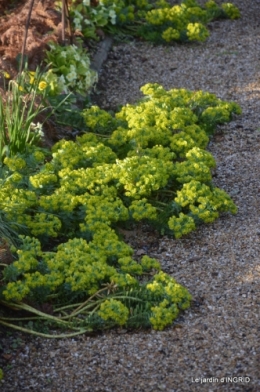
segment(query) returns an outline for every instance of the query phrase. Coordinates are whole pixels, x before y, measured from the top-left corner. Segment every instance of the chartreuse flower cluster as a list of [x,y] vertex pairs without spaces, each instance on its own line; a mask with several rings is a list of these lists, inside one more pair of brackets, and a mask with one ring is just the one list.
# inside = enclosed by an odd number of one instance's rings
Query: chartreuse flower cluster
[[[136,105],[127,105],[113,115],[94,106],[83,113],[88,131],[74,141],[60,140],[52,149],[50,157],[45,150],[31,148],[27,155],[5,158],[0,183],[0,208],[11,222],[19,223],[23,229],[20,246],[16,251],[17,259],[3,270],[4,281],[1,287],[2,297],[7,301],[20,302],[29,300],[46,302],[50,298],[56,298],[58,302],[71,303],[71,298],[77,301],[82,297],[86,314],[85,325],[100,328],[116,325],[149,325],[161,330],[176,318],[180,309],[185,309],[190,303],[190,294],[167,275],[161,272],[159,263],[146,255],[139,260],[133,259],[133,250],[118,237],[117,230],[123,222],[146,221],[178,238],[195,229],[198,224],[213,222],[221,212],[237,212],[234,203],[226,193],[213,185],[210,172],[215,165],[214,158],[205,150],[213,124],[223,123],[232,119],[232,115],[241,113],[237,104],[220,100],[213,94],[174,89],[167,91],[157,84],[148,84],[141,89],[146,97]],[[150,275],[150,280],[145,282],[144,277]],[[76,318],[76,323],[84,322]]]
[[154,278],[152,283],[147,284],[146,288],[156,295],[161,296],[162,300],[159,304],[151,308],[152,312],[151,316],[150,321],[154,329],[160,330],[164,329],[167,325],[171,324],[178,315],[180,309],[183,310],[187,309],[190,305],[191,296],[185,288],[177,283],[174,279],[165,273],[161,271]]
[[[115,292],[112,297],[107,292],[107,298],[103,296],[101,301],[94,302],[96,315],[102,328],[109,326],[133,324],[132,313],[134,313],[134,323],[140,322],[145,314],[147,319],[144,324],[160,330],[171,324],[178,315],[179,311],[187,308],[191,302],[191,297],[187,290],[179,284],[172,278],[161,272],[155,274],[153,279],[145,284],[140,284],[137,277],[142,275],[145,271],[160,270],[160,264],[154,259],[144,256],[139,264],[131,258],[132,252],[131,248],[118,240],[116,235],[111,230],[111,235],[107,235],[107,240],[103,240],[107,232],[94,237],[93,241],[88,242],[81,238],[75,238],[59,245],[56,252],[43,252],[39,242],[36,238],[28,237],[23,237],[23,244],[17,252],[18,260],[4,270],[4,277],[8,282],[2,293],[7,301],[21,302],[25,298],[33,298],[40,293],[42,302],[52,293],[63,295],[66,291],[84,294],[88,297],[92,297],[102,290],[102,286],[114,287]],[[91,319],[89,313],[84,323],[92,327]],[[133,301],[130,307],[129,300]]]
[[[164,214],[165,226],[177,237],[190,231],[201,221],[210,222],[223,211],[235,212],[235,207],[227,194],[217,192],[211,181],[211,170],[215,165],[214,158],[205,149],[209,139],[208,134],[214,125],[228,121],[232,118],[232,114],[240,114],[240,108],[233,102],[224,102],[212,94],[185,90],[173,90],[167,91],[157,84],[148,84],[141,89],[147,97],[136,105],[126,105],[114,116],[96,107],[89,108],[83,113],[89,132],[78,138],[75,142],[62,140],[53,147],[52,160],[40,166],[40,170],[35,173],[32,162],[40,163],[43,159],[43,152],[35,151],[30,168],[22,157],[6,158],[5,163],[13,173],[2,182],[0,207],[6,212],[9,219],[27,226],[33,235],[47,237],[59,237],[62,233],[66,235],[80,230],[87,239],[99,228],[131,219],[137,221],[145,219],[155,222]],[[108,123],[108,129],[104,136],[99,132]],[[190,203],[184,203],[181,198],[187,199]],[[189,216],[184,219],[180,213]],[[183,224],[183,233],[179,228]]]
[[[172,277],[161,271],[155,275],[152,281],[142,286],[140,292],[139,302],[143,301],[146,302],[146,307],[141,308],[147,319],[146,323],[156,330],[162,330],[173,322],[178,316],[180,310],[185,310],[190,306],[191,296],[187,290],[176,282]],[[127,297],[120,301],[116,299],[109,299],[102,303],[98,312],[98,316],[102,318],[103,320],[112,322],[115,325],[131,325],[131,318],[137,318],[141,316],[135,310],[135,309],[127,307],[126,304],[130,302],[131,299],[135,301],[134,294],[134,290],[131,290]],[[133,315],[131,316],[131,311]]]
[[163,0],[155,3],[155,7],[146,13],[145,17],[146,25],[143,25],[138,31],[140,35],[144,37],[146,33],[146,39],[157,42],[186,41],[205,41],[209,35],[209,32],[206,27],[207,23],[216,18],[226,18],[235,19],[240,17],[239,9],[231,3],[222,3],[220,7],[212,0],[206,2],[204,7],[200,6],[196,0],[185,0],[179,5],[172,6],[167,2]]
[[160,0],[153,2],[146,0],[136,0],[132,1],[120,0],[100,0],[94,8],[89,0],[85,0],[79,3],[73,0],[71,6],[71,18],[75,29],[79,31],[87,38],[92,38],[97,39],[97,32],[98,28],[102,28],[110,32],[115,33],[122,31],[142,37],[147,40],[155,42],[190,41],[204,41],[209,35],[206,25],[212,20],[218,18],[226,18],[235,19],[240,17],[240,13],[237,7],[230,3],[223,3],[219,6],[212,0],[207,1],[204,6],[199,5],[196,0],[184,0],[178,5],[173,6],[167,0]]

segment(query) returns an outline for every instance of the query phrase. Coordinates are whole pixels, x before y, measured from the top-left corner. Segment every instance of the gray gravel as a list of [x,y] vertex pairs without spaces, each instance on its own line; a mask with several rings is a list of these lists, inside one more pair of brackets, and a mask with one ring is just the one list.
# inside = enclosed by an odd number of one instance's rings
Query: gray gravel
[[161,332],[152,331],[131,333],[118,330],[108,332],[95,336],[82,336],[78,338],[54,341],[31,337],[12,332],[10,337],[0,330],[3,351],[0,360],[0,366],[4,367],[5,377],[0,384],[1,392],[31,391],[36,392],[134,392],[156,392],[237,391],[260,392],[260,325],[259,321],[260,287],[260,180],[260,21],[260,1],[234,0],[243,16],[239,21],[218,21],[211,24],[211,35],[206,43],[157,47],[141,42],[131,42],[114,45],[101,71],[100,80],[94,100],[104,108],[115,108],[119,105],[134,102],[141,97],[139,87],[148,82],[157,82],[168,88],[186,88],[194,90],[208,90],[223,99],[236,101],[242,106],[243,114],[222,128],[210,143],[209,148],[218,163],[214,178],[215,184],[230,193],[239,208],[236,216],[225,215],[212,224],[202,226],[195,232],[179,240],[162,237],[148,231],[129,233],[127,239],[137,250],[148,249],[148,254],[159,259],[164,269],[190,290],[194,299],[193,306],[179,318],[176,325]]

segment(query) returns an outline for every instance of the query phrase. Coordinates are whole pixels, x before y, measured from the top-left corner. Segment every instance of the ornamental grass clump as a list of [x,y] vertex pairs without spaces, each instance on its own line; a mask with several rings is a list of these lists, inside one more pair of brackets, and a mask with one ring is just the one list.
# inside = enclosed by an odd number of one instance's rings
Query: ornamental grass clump
[[[140,260],[133,257],[133,249],[120,238],[119,230],[122,225],[143,221],[152,224],[161,232],[178,238],[191,232],[200,224],[213,222],[222,212],[236,213],[236,206],[226,192],[214,186],[211,176],[211,170],[215,165],[214,158],[206,149],[213,126],[229,121],[241,111],[237,104],[220,100],[213,94],[174,89],[167,91],[159,84],[147,84],[141,89],[145,96],[138,104],[125,106],[114,115],[94,106],[82,112],[88,130],[74,141],[61,140],[54,145],[50,156],[45,150],[31,148],[27,153],[5,158],[0,181],[0,208],[9,222],[14,222],[24,228],[19,244],[13,250],[16,260],[9,265],[1,264],[1,303],[20,310],[24,309],[33,314],[31,320],[47,321],[52,325],[61,326],[73,335],[92,330],[109,328],[113,326],[164,328],[172,323],[180,311],[189,307],[191,295],[171,277],[161,271],[159,262],[145,254]],[[39,310],[39,306],[51,308],[51,315]],[[0,318],[0,324],[11,325],[7,318]]]

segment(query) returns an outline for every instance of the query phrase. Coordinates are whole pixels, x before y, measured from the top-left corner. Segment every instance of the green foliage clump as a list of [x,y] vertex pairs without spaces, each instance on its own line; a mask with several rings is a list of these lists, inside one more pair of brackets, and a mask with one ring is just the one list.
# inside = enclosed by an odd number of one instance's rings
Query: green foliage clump
[[91,4],[90,0],[84,0],[80,2],[76,0],[71,0],[70,15],[74,29],[82,34],[86,38],[98,39],[96,32],[97,28],[103,27],[109,24],[115,25],[116,21],[116,10],[118,8],[115,2],[111,2],[105,5],[103,1],[99,1],[95,7]]
[[206,26],[211,20],[219,18],[226,18],[235,19],[241,17],[238,8],[231,3],[223,3],[220,7],[213,0],[209,0],[204,7],[199,5],[196,0],[184,0],[178,5],[173,6],[165,0],[160,0],[153,2],[146,0],[136,0],[132,1],[124,0],[101,0],[96,7],[92,6],[89,0],[85,0],[79,4],[76,0],[72,0],[71,16],[75,29],[79,31],[87,38],[97,38],[96,31],[98,27],[113,33],[119,33],[121,32],[143,38],[143,39],[157,43],[169,43],[173,41],[187,42],[188,41],[205,41],[209,34]]
[[45,150],[32,148],[25,154],[5,158],[0,181],[0,208],[10,222],[15,222],[25,228],[25,235],[20,237],[21,243],[16,250],[16,260],[4,269],[1,290],[3,301],[20,302],[24,301],[53,302],[58,309],[57,303],[62,302],[66,309],[72,309],[74,303],[82,300],[85,305],[86,318],[84,322],[79,318],[74,319],[76,328],[104,328],[114,325],[146,325],[161,330],[177,317],[179,310],[187,308],[191,298],[189,293],[166,274],[160,272],[160,264],[154,259],[144,256],[138,261],[133,258],[133,250],[118,237],[117,229],[124,223],[145,220],[161,230],[178,238],[195,229],[198,224],[212,222],[223,212],[236,213],[236,207],[230,197],[212,183],[211,170],[215,165],[214,158],[205,149],[214,126],[231,120],[233,114],[240,114],[240,107],[232,102],[225,102],[208,93],[174,89],[167,91],[159,84],[149,84],[141,88],[146,97],[137,104],[124,106],[120,111],[113,115],[94,106],[82,112],[86,122],[87,132],[73,141],[60,140],[52,149],[51,157]]
[[53,74],[57,77],[60,85],[62,86],[63,92],[67,93],[71,91],[84,95],[93,87],[97,80],[97,73],[90,68],[90,60],[89,56],[80,44],[76,45],[61,46],[54,43],[49,44],[50,49],[46,53],[46,61],[51,64]]

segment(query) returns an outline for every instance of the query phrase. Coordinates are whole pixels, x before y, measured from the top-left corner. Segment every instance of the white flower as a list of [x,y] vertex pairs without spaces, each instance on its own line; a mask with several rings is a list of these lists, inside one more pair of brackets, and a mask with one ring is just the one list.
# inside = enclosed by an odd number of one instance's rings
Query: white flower
[[91,25],[94,23],[92,21],[86,18],[84,21],[85,25]]
[[65,51],[61,51],[63,52],[60,52],[60,56],[66,58],[67,55]]
[[36,124],[32,122],[30,125],[30,127],[40,138],[44,137],[44,134],[42,130],[42,124],[38,122],[37,124]]
[[90,6],[90,0],[83,0],[83,5],[88,6]]
[[64,75],[61,75],[58,80],[58,82],[60,85],[64,85],[66,83],[65,80]]
[[81,59],[81,66],[85,68],[85,69],[89,69],[88,68],[87,64],[85,60]]
[[79,11],[75,10],[74,13],[79,20],[82,20],[84,17],[83,16]]
[[111,20],[112,25],[113,24],[116,24],[116,14],[114,10],[112,8],[109,12],[109,16]]
[[81,21],[79,18],[75,18],[73,21],[75,28],[76,29],[80,31],[82,30]]
[[84,89],[83,88],[83,85],[81,81],[80,80],[77,84],[77,88],[80,90]]
[[61,75],[58,79],[57,84],[58,82],[58,87],[59,91],[66,93],[68,92],[68,90],[66,86],[66,82],[64,76],[65,75]]
[[74,81],[77,77],[77,76],[76,72],[70,72],[70,73],[66,75],[66,79],[70,82]]
[[87,74],[85,78],[85,82],[88,86],[91,82],[90,74]]

